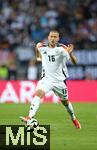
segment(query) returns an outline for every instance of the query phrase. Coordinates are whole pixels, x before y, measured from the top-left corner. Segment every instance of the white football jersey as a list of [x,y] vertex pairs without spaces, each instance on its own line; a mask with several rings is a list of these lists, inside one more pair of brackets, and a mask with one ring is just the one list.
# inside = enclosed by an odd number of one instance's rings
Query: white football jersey
[[66,61],[69,60],[70,57],[68,53],[65,49],[63,45],[64,44],[58,44],[56,47],[52,48],[47,45],[44,45],[38,48],[38,49],[42,56],[42,77],[44,77],[54,81],[61,81],[65,80],[68,75],[66,64]]

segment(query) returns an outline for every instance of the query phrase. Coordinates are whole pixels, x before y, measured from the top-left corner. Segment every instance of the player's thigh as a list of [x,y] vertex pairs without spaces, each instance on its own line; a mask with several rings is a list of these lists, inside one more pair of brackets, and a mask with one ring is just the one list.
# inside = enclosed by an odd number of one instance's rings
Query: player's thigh
[[43,96],[47,93],[52,89],[52,85],[51,82],[44,78],[38,82],[36,89],[36,93],[40,95],[42,92]]
[[68,89],[65,83],[63,82],[64,83],[59,83],[55,86],[54,87],[53,89],[54,93],[60,97],[62,101],[66,101],[64,102],[68,101]]

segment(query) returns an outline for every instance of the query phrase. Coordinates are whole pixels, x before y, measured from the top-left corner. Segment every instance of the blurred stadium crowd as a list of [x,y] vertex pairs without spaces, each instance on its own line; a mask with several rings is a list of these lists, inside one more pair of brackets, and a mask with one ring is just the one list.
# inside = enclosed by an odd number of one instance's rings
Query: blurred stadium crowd
[[[13,79],[11,80],[20,79],[28,79],[30,80],[39,79],[41,70],[41,63],[35,63],[35,44],[40,41],[46,42],[48,33],[52,29],[56,29],[60,32],[61,36],[60,42],[65,44],[72,43],[75,45],[75,49],[86,49],[86,51],[89,49],[97,49],[97,0],[59,0],[61,1],[55,0],[0,0],[0,79]],[[91,75],[88,73],[89,79],[91,79]]]

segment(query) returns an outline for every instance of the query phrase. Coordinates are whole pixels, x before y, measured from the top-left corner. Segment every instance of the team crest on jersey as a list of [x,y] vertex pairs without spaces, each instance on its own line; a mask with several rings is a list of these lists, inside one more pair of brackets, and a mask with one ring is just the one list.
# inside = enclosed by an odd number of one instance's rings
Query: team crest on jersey
[[46,50],[43,54],[47,54]]

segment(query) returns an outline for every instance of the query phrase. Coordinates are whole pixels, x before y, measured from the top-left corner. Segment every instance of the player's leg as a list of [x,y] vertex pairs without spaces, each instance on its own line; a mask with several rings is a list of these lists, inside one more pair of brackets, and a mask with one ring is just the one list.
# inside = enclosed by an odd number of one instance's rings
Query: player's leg
[[75,116],[73,107],[70,101],[68,100],[63,100],[65,99],[61,100],[62,103],[65,107],[70,115],[73,122],[76,127],[80,129],[81,127],[80,123],[79,122]]
[[37,90],[32,102],[31,103],[29,113],[29,118],[33,118],[35,116],[38,109],[40,105],[41,97],[42,99],[45,95],[45,91],[43,89],[39,89]]
[[41,89],[39,89],[37,90],[32,102],[31,103],[29,113],[29,115],[25,117],[21,116],[20,115],[20,119],[24,122],[27,123],[27,121],[35,116],[37,111],[38,111],[38,109],[40,105],[41,98],[45,96],[45,91]]
[[64,105],[71,117],[71,119],[75,119],[75,116],[73,107],[71,103],[68,99],[68,91],[66,86],[65,89],[61,89],[56,87],[55,86],[54,91],[61,99],[62,104]]
[[26,117],[20,117],[24,122],[28,122],[26,121],[34,117],[36,114],[40,105],[41,98],[43,98],[47,92],[48,93],[51,89],[52,88],[50,82],[51,81],[48,81],[44,79],[43,79],[39,81],[37,86],[35,95],[32,102],[31,103],[29,113],[30,114]]
[[55,87],[53,91],[58,95],[61,99],[62,104],[64,105],[70,116],[74,124],[77,128],[81,128],[81,126],[77,119],[76,119],[73,107],[71,103],[68,99],[68,92],[67,87],[65,84],[65,89],[62,89]]
[[70,101],[65,99],[66,100],[62,99],[61,101],[62,103],[63,104],[70,115],[72,120],[74,120],[76,117],[75,116],[73,107]]

